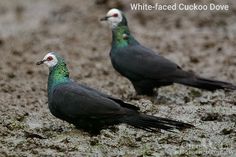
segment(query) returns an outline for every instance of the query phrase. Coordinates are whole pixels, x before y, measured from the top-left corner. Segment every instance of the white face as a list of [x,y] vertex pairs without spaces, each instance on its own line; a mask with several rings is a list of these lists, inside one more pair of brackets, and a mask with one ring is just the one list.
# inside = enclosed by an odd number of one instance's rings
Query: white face
[[45,56],[43,59],[44,62],[42,62],[48,66],[48,67],[52,67],[56,65],[58,62],[58,61],[55,55],[51,53],[49,53],[46,55]]
[[123,19],[121,11],[117,9],[112,9],[110,10],[109,10],[106,16],[107,18],[107,20],[111,27],[113,28],[117,27],[117,26],[122,20]]

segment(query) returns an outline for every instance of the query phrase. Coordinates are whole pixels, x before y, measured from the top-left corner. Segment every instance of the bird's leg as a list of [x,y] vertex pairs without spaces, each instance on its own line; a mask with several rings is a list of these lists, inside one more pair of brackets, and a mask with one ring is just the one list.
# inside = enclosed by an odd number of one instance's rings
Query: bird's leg
[[132,82],[133,85],[135,89],[137,95],[143,95],[150,96],[154,96],[153,86],[149,86],[151,85],[144,83],[146,82]]
[[154,90],[154,94],[153,95],[155,98],[158,97],[158,88],[155,88]]

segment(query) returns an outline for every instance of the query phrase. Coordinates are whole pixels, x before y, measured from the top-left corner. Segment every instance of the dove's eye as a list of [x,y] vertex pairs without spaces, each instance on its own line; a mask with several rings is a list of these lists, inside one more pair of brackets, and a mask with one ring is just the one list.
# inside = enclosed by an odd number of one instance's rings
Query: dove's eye
[[118,15],[119,14],[115,13],[111,16],[116,17],[118,17]]
[[50,56],[48,58],[47,56],[47,61],[50,61],[54,59],[52,58],[54,57]]

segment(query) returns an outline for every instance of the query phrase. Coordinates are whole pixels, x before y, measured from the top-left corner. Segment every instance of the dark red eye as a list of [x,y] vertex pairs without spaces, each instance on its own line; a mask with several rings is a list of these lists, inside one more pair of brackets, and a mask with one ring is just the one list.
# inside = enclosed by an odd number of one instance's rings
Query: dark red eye
[[116,17],[118,17],[118,15],[119,14],[115,13],[111,16]]
[[48,58],[47,56],[47,61],[50,61],[54,59],[52,58],[54,57],[50,56]]

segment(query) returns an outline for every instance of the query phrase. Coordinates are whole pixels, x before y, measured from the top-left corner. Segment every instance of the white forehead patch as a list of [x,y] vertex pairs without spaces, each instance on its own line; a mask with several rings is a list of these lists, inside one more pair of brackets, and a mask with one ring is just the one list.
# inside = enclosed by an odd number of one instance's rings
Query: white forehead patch
[[42,59],[46,61],[43,62],[49,67],[51,67],[55,66],[58,62],[58,61],[56,57],[53,53],[47,53],[49,54],[45,55],[46,56]]
[[110,10],[109,10],[106,16],[109,17],[107,20],[111,27],[113,28],[117,27],[117,26],[122,20],[123,19],[121,11],[117,9],[112,9]]

